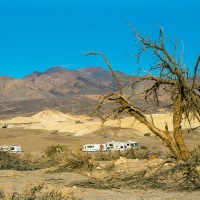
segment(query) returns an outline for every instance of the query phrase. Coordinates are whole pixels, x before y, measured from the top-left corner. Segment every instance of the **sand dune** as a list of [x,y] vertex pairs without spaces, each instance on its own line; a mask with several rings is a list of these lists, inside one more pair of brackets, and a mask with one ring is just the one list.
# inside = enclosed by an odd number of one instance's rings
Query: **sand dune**
[[[26,129],[36,129],[55,130],[59,132],[66,132],[74,134],[74,136],[81,136],[87,134],[93,133],[101,128],[101,121],[96,119],[90,118],[86,116],[75,116],[68,114],[63,113],[57,110],[45,110],[29,117],[16,117],[12,119],[5,119],[0,121],[1,125],[7,124],[11,128],[20,126]],[[120,120],[110,120],[105,123],[104,126],[111,127],[131,128],[138,130],[143,134],[151,131],[145,126],[137,121],[132,117],[127,117]],[[169,114],[154,114],[153,117],[155,125],[160,129],[164,129],[166,122],[170,131],[174,130],[173,129],[172,122],[172,116]],[[182,128],[189,128],[190,124],[185,120],[182,124]],[[199,126],[200,124],[198,121],[193,121],[191,125],[192,128]],[[147,115],[147,118],[151,119],[149,115]]]

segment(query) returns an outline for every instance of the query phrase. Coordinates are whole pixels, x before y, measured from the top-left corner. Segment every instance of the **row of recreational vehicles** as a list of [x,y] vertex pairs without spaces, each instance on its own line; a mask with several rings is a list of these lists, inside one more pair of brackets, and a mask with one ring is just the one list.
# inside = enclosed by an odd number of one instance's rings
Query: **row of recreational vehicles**
[[96,152],[101,151],[99,152],[116,151],[121,151],[131,149],[138,149],[139,147],[139,143],[135,141],[129,140],[126,142],[113,141],[99,144],[96,143],[92,144],[87,144],[83,145],[82,150],[84,152]]

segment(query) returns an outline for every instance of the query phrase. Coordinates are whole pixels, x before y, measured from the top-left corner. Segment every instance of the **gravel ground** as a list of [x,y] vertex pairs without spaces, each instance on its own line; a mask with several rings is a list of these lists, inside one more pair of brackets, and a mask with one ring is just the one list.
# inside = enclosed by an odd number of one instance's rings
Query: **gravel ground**
[[75,197],[82,200],[141,200],[196,200],[200,199],[200,191],[184,192],[173,192],[157,190],[126,190],[122,189],[116,190],[117,189],[105,190],[101,190],[97,189],[87,188],[76,187],[76,185],[72,185],[73,182],[78,181],[83,181],[89,179],[85,176],[77,173],[72,172],[52,173],[46,173],[46,170],[31,171],[27,172],[22,172],[11,170],[1,170],[0,177],[0,188],[9,188],[17,192],[20,192],[21,188],[29,182],[36,182],[39,180],[44,180],[46,184],[50,184],[56,187],[64,187],[68,188],[73,192]]
[[111,190],[104,190],[86,189],[76,188],[74,192],[75,196],[81,199],[82,200],[105,200],[103,199],[110,200],[199,200],[200,198],[200,193],[199,191],[195,192],[171,192],[156,190],[150,190],[146,191],[138,190]]

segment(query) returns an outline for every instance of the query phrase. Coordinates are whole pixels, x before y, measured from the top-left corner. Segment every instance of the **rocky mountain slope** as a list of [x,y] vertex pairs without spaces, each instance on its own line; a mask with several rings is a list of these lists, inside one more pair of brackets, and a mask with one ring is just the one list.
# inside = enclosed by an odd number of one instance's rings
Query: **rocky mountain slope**
[[[110,72],[98,67],[89,67],[78,70],[69,70],[62,67],[53,67],[43,72],[38,72],[36,71],[20,79],[16,79],[11,77],[0,76],[0,112],[1,114],[0,119],[11,115],[16,117],[19,113],[23,115],[30,115],[45,109],[55,109],[76,114],[92,114],[94,105],[99,96],[107,92],[113,92],[117,91],[117,86]],[[132,82],[138,79],[138,77],[129,76],[120,72],[116,72],[122,84],[125,84],[124,89],[126,93],[130,93]],[[147,105],[146,103],[141,101],[141,97],[134,97],[133,100],[141,106]],[[138,91],[144,86],[138,87]],[[150,106],[154,105],[150,102]]]
[[116,85],[109,72],[101,68],[96,67],[92,67],[84,69],[78,70],[68,70],[64,68],[60,67],[54,67],[42,72],[34,72],[26,76],[21,79],[17,79],[6,77],[0,77],[0,93],[1,97],[0,100],[1,102],[8,101],[14,101],[32,99],[38,99],[49,98],[62,97],[68,94],[75,94],[79,95],[86,94],[101,94],[107,91],[116,91]]

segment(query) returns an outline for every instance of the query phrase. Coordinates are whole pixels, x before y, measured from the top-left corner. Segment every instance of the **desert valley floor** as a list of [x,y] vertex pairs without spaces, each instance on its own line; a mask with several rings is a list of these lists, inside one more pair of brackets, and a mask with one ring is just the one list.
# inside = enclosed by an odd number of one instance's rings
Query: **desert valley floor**
[[[152,152],[157,149],[161,149],[167,152],[162,144],[161,140],[154,136],[148,137],[143,136],[146,133],[150,133],[148,129],[138,122],[134,122],[134,119],[129,117],[120,120],[110,120],[102,126],[100,119],[96,119],[84,116],[74,116],[53,110],[46,110],[29,117],[20,117],[20,116],[10,119],[4,119],[0,121],[2,126],[7,124],[9,128],[4,128],[0,129],[0,145],[20,145],[22,148],[22,154],[29,153],[35,156],[40,156],[43,151],[48,147],[52,145],[66,145],[73,150],[80,150],[83,144],[94,143],[103,143],[109,141],[122,141],[131,139],[139,142],[140,146],[144,146],[151,150]],[[8,193],[12,190],[21,191],[23,186],[29,182],[36,180],[44,180],[46,183],[56,185],[60,187],[66,187],[79,199],[108,199],[128,199],[136,199],[140,200],[145,199],[153,200],[162,199],[179,199],[183,200],[200,199],[200,194],[198,191],[188,192],[152,190],[134,190],[116,189],[104,190],[89,188],[83,188],[69,185],[78,180],[85,180],[92,177],[92,173],[86,174],[82,174],[74,172],[50,173],[46,173],[47,170],[25,171],[27,172],[11,170],[0,170],[0,184],[1,188],[7,188]],[[197,128],[196,132],[185,133],[186,142],[191,150],[199,145],[200,137],[200,133]],[[158,125],[160,128],[164,127],[165,122],[167,122],[170,130],[172,128],[171,124],[172,119],[170,114],[158,114],[154,116],[154,123]],[[123,163],[111,173],[114,173],[123,169]],[[195,120],[191,126],[194,128],[200,125]],[[185,129],[189,128],[189,124],[185,122],[183,125]],[[100,172],[102,170],[98,171],[98,176],[103,176],[104,171]],[[130,167],[125,162],[126,168]]]

